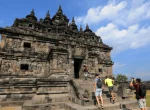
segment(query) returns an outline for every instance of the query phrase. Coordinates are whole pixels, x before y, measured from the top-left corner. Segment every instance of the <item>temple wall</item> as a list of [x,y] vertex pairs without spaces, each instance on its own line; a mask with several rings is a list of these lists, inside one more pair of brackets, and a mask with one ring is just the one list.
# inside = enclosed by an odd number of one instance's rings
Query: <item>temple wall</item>
[[[49,60],[47,59],[50,52],[55,46],[54,44],[41,42],[36,40],[35,41],[33,37],[30,37],[20,36],[24,39],[15,39],[12,37],[7,37],[4,35],[2,35],[2,40],[0,45],[2,49],[3,48],[4,48],[8,50],[12,50],[16,51],[16,53],[12,53],[14,54],[18,54],[17,52],[19,52],[19,54],[29,56],[31,57],[32,56],[31,53],[37,53],[38,58],[34,58],[35,57],[33,54],[33,58],[30,58],[28,59],[23,57],[18,60],[18,58],[15,59],[17,60],[2,60],[1,63],[1,69],[0,71],[5,73],[10,72],[22,74],[33,74],[38,75],[51,74],[59,72],[68,74],[70,77],[74,77],[74,58],[72,57],[76,56],[83,57],[83,61],[81,65],[80,72],[79,70],[80,77],[84,77],[83,74],[83,65],[86,64],[90,73],[99,73],[103,74],[108,75],[112,73],[112,66],[108,67],[101,63],[103,62],[99,61],[99,58],[106,61],[109,60],[110,60],[110,52],[104,52],[97,48],[93,48],[89,49],[86,47],[82,47],[79,45],[73,46],[69,45],[63,48],[67,49],[67,53],[64,53],[60,51],[52,52],[51,58]],[[28,65],[28,70],[25,71],[20,69],[21,64],[25,64]],[[90,56],[89,52],[94,52],[99,55],[94,57]],[[41,60],[40,62],[40,58],[45,58],[46,60],[42,62]],[[62,47],[62,44],[59,44],[58,47]],[[36,60],[39,59],[39,61]]]
[[31,52],[39,53],[48,54],[51,48],[52,46],[53,48],[53,44],[41,42],[39,40],[39,42],[35,40],[33,39],[35,38],[29,39],[29,37],[21,36],[25,38],[23,39],[18,39],[8,38],[4,39],[5,45],[3,47],[9,50],[9,49],[13,49],[14,51],[18,51],[22,52],[27,50],[31,50]]
[[29,59],[21,59],[17,61],[18,60],[7,60],[9,59],[5,60],[3,59],[2,61],[1,59],[0,72],[4,74],[10,73],[17,74],[23,74],[28,75],[26,74],[33,75],[38,76],[38,75],[42,76],[44,75],[48,75],[50,70],[50,66],[48,62],[40,62],[32,61]]
[[[50,41],[43,41],[38,39],[37,37],[20,35],[18,36],[2,35],[2,40],[0,44],[1,49],[3,49],[11,55],[12,55],[12,58],[7,57],[2,60],[1,63],[1,69],[0,71],[4,73],[13,72],[11,73],[28,74],[35,75],[39,76],[55,74],[66,74],[70,76],[70,77],[74,77],[74,58],[82,57],[80,58],[84,61],[82,61],[81,66],[79,70],[79,75],[80,77],[84,77],[83,66],[85,63],[88,67],[88,69],[90,73],[98,73],[106,75],[111,74],[112,74],[112,66],[106,66],[105,63],[107,63],[110,59],[110,51],[102,51],[104,50],[98,47],[86,46],[81,44],[77,44],[77,42],[71,42],[71,44],[70,45],[68,41],[60,42],[62,41],[57,41],[57,47],[55,44],[51,44]],[[23,65],[27,66],[27,70],[21,69],[21,65]],[[88,41],[91,43],[92,45],[92,41]]]

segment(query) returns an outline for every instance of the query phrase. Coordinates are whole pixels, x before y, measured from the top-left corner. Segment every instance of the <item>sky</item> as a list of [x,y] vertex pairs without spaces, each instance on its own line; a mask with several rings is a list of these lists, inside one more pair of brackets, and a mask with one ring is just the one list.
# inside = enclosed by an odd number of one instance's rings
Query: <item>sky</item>
[[50,11],[50,15],[51,17],[55,14],[58,9],[59,5],[61,5],[64,13],[71,21],[72,17],[76,17],[75,18],[76,23],[79,27],[81,24],[84,29],[87,22],[91,30],[101,37],[104,43],[114,48],[111,53],[112,62],[114,62],[113,69],[113,73],[116,77],[117,74],[124,74],[130,79],[131,77],[140,78],[143,80],[150,80],[150,10],[150,0],[23,0],[25,1],[17,0],[4,0],[0,2],[0,27],[11,26],[16,18],[23,18],[30,13],[33,8],[38,19],[45,17],[48,10]]

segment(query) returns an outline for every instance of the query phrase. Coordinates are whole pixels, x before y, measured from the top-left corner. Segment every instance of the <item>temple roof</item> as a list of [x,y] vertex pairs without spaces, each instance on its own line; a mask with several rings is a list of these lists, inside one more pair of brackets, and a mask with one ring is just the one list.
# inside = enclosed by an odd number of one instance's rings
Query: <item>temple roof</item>
[[30,14],[26,16],[27,19],[33,21],[37,21],[37,19],[34,12],[34,10],[33,8]]

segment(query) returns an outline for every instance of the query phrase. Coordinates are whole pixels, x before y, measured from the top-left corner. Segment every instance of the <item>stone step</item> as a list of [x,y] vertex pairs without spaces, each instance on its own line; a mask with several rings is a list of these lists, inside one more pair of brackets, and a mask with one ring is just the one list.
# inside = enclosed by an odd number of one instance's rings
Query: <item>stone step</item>
[[48,95],[45,97],[45,101],[43,102],[47,103],[51,103],[50,102],[52,103],[59,102],[64,102],[69,101],[69,97],[71,97],[67,94],[50,94],[52,95]]
[[59,87],[42,87],[38,88],[37,92],[38,91],[62,91],[63,89],[63,91],[68,89],[68,87],[61,86]]
[[[76,97],[72,97],[71,96],[70,101],[75,103],[78,104],[85,106],[90,105],[95,105],[96,103],[97,102],[95,97],[92,99],[87,100],[89,99],[77,99]],[[129,99],[129,101],[133,99],[129,98],[123,99],[119,97],[115,97],[115,102],[117,102],[128,101]],[[104,104],[105,103],[112,103],[112,98],[105,98],[103,97]]]
[[38,95],[49,94],[65,94],[69,92],[67,91],[40,91],[35,93]]
[[58,102],[60,103],[43,103],[45,104],[39,103],[33,104],[32,101],[29,101],[23,104],[25,105],[22,106],[22,110],[57,110],[59,109],[62,110],[60,109],[64,110],[64,103]]
[[3,107],[9,107],[18,106],[22,106],[24,103],[24,101],[9,101],[7,102],[0,102],[0,106]]
[[17,91],[19,92],[16,91],[14,92],[0,92],[0,95],[5,95],[18,94],[35,94],[37,92],[33,91]]
[[27,103],[30,101],[26,101],[25,104],[31,104],[32,102],[33,105],[38,103],[42,104],[47,103],[53,103],[64,102],[69,101],[69,95],[67,94],[50,94],[48,95],[36,95],[32,98],[31,103]]
[[33,103],[34,104],[41,103],[41,104],[45,103],[49,103],[64,102],[69,101],[69,95],[67,94],[51,94],[47,95],[36,95],[32,96],[34,95],[26,96],[24,96],[20,95],[22,96],[17,95],[13,96],[14,95],[5,96],[0,103],[0,106],[5,107],[9,106],[7,107],[18,106],[22,106],[24,103],[29,102]]
[[[119,110],[121,107],[122,104],[124,108],[125,107],[129,109],[136,109],[137,108],[138,110],[138,106],[136,101],[127,101],[125,102],[120,102],[113,104],[110,103],[109,105],[109,103],[105,104],[104,105],[104,110],[117,110],[118,109]],[[65,103],[65,109],[70,110],[99,110],[99,108],[97,106],[93,105],[88,106],[84,106],[69,102],[70,103]]]
[[[74,98],[72,98],[71,101],[77,104],[79,104],[85,106],[92,105],[96,105],[97,102],[96,99],[90,100],[83,100],[85,99],[82,100]],[[109,98],[103,98],[103,102],[106,103],[112,103],[112,100]],[[122,101],[119,99],[115,99],[115,102]]]

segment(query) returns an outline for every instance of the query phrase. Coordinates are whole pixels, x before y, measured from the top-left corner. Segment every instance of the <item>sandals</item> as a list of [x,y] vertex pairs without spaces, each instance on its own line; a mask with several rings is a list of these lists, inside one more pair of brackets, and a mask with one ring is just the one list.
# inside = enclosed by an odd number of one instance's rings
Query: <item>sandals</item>
[[115,104],[115,100],[113,100],[112,104]]
[[98,105],[99,110],[100,109],[103,109],[103,106],[102,105]]

